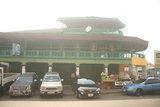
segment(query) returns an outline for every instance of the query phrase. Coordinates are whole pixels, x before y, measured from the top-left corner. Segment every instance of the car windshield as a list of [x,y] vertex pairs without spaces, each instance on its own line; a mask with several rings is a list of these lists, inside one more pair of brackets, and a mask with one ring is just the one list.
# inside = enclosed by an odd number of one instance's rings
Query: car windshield
[[146,79],[140,79],[135,82],[135,83],[139,84],[144,82]]
[[44,81],[47,82],[56,82],[60,81],[60,77],[58,76],[45,76]]
[[78,84],[86,85],[85,84],[95,85],[95,82],[91,80],[87,80],[82,79],[78,80]]
[[32,77],[28,76],[21,76],[19,77],[18,77],[16,81],[21,82],[32,82]]

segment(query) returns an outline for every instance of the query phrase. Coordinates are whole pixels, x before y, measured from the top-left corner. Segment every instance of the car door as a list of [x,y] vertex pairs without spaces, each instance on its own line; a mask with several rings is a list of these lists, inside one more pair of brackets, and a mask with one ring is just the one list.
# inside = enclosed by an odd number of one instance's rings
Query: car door
[[158,79],[154,79],[152,87],[154,88],[154,91],[160,91],[160,80]]
[[143,90],[146,92],[152,92],[153,90],[153,93],[156,89],[157,88],[153,87],[154,83],[154,79],[150,79],[146,80],[144,85],[143,86]]
[[153,92],[157,91],[159,87],[157,86],[159,86],[158,79],[148,79],[145,84],[145,90],[149,92]]
[[157,91],[160,91],[160,79],[158,79],[157,87]]

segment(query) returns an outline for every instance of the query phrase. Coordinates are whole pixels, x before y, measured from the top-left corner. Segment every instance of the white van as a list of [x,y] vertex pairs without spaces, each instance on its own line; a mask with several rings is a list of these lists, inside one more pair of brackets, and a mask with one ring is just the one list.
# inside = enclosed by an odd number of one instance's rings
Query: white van
[[56,95],[57,94],[61,96],[62,98],[63,96],[63,88],[62,83],[63,79],[60,78],[59,73],[55,72],[47,72],[44,76],[44,77],[45,78],[41,79],[42,83],[40,87],[40,97],[41,97],[45,95]]

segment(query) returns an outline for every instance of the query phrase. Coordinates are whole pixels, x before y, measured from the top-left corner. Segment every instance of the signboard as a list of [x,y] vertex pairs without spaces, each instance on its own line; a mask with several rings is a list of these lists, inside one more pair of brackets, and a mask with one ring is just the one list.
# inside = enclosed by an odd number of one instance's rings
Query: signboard
[[137,65],[135,66],[139,65],[142,66],[146,66],[147,65],[147,61],[145,59],[139,58],[132,58],[131,63],[133,65]]
[[16,55],[14,56],[20,55],[20,44],[14,43],[12,45],[12,55]]

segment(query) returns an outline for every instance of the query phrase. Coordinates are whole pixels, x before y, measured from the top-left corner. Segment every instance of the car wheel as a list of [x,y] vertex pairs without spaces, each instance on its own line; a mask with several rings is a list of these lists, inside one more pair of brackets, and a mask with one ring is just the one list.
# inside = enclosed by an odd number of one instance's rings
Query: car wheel
[[42,94],[40,94],[40,98],[44,97],[44,95]]
[[76,91],[76,96],[77,98],[81,98],[81,94],[80,93]]
[[142,96],[143,94],[143,90],[141,89],[137,89],[136,94],[138,96]]
[[100,95],[97,95],[96,98],[100,98]]
[[8,96],[11,98],[15,97],[16,96],[10,95]]
[[33,96],[33,92],[31,90],[31,94],[30,92],[29,97],[32,97]]
[[75,95],[78,99],[78,92],[76,90]]
[[77,98],[82,98],[81,94],[78,92],[77,93]]
[[63,97],[63,93],[62,93],[58,96]]
[[3,89],[4,88],[0,87],[0,96],[2,96],[4,94]]

